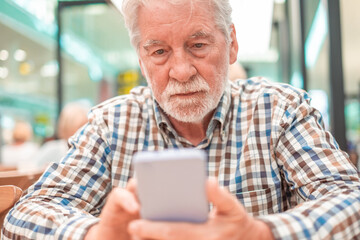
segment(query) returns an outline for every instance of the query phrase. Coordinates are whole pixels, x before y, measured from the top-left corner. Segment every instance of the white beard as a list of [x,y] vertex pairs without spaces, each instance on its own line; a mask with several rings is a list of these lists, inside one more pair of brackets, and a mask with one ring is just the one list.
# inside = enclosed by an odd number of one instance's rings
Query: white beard
[[[200,76],[196,75],[189,81],[182,83],[172,79],[170,79],[163,93],[153,95],[160,97],[158,99],[155,97],[161,107],[168,115],[181,122],[196,123],[201,122],[205,117],[205,116],[216,108],[223,94],[228,83],[227,77],[218,79],[219,85],[217,85],[215,89],[211,89],[207,82]],[[188,96],[180,97],[175,95],[179,94],[194,93],[197,92],[201,92]],[[153,85],[152,87],[149,80],[148,82],[153,91],[154,91]]]

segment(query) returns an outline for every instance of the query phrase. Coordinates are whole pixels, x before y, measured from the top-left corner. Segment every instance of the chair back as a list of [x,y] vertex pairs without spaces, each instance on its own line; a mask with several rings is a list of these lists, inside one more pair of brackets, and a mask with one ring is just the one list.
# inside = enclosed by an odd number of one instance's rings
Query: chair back
[[4,186],[0,186],[0,229],[2,228],[3,222],[5,217],[8,212],[19,199],[22,195],[22,191],[19,187],[11,185],[2,185]]
[[40,170],[36,170],[27,172],[13,171],[8,171],[0,172],[0,186],[3,185],[12,185],[16,186],[20,188],[24,191],[30,186],[37,181],[42,174],[44,170],[42,169]]

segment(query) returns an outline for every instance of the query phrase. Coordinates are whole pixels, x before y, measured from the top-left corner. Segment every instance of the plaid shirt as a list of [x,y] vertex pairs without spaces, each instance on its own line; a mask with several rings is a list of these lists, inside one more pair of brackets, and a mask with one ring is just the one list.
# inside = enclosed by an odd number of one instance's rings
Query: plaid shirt
[[[345,153],[340,150],[335,140],[330,133],[324,130],[320,113],[309,105],[309,97],[305,92],[287,85],[270,83],[261,79],[239,80],[227,88],[208,127],[205,138],[196,148],[205,149],[208,155],[208,175],[217,177],[220,185],[226,187],[239,201],[249,213],[269,224],[276,239],[360,239],[360,186],[358,174]],[[62,162],[52,164],[38,182],[31,187],[26,195],[7,216],[2,238],[40,239],[44,238],[79,239],[83,237],[90,226],[96,223],[107,196],[113,187],[125,187],[133,173],[131,163],[133,154],[138,151],[174,148],[194,147],[190,142],[178,135],[153,98],[150,89],[146,87],[134,88],[130,95],[116,97],[92,109],[89,115],[89,121],[68,143],[72,146]]]

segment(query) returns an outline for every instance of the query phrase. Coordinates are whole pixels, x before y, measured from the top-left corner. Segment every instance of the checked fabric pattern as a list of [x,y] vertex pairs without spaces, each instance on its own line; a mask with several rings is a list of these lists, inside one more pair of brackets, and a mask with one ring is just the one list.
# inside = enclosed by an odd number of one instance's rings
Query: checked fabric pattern
[[93,108],[89,115],[89,122],[69,140],[70,150],[60,163],[53,163],[39,180],[27,193],[6,218],[3,239],[19,238],[24,239],[81,239],[91,225],[96,223],[107,196],[113,187],[125,187],[133,172],[131,164],[133,155],[136,151],[194,147],[205,150],[208,155],[208,176],[217,177],[220,185],[226,188],[234,195],[250,214],[266,222],[271,228],[276,239],[360,239],[360,187],[359,176],[356,169],[350,162],[347,155],[340,150],[334,138],[324,129],[320,113],[310,106],[310,100],[306,92],[284,84],[270,83],[263,79],[255,78],[229,84],[208,127],[206,138],[197,146],[192,146],[190,142],[178,135],[152,96],[150,89],[146,87],[136,87],[130,94],[113,98]]

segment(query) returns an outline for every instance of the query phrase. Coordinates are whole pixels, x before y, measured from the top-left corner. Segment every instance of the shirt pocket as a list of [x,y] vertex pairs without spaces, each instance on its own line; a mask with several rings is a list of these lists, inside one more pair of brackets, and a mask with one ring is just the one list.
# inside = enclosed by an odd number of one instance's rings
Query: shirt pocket
[[253,216],[258,216],[270,214],[279,212],[280,199],[281,199],[278,195],[275,185],[269,188],[253,191],[246,192],[236,193],[236,196],[239,201],[244,207],[249,214]]

